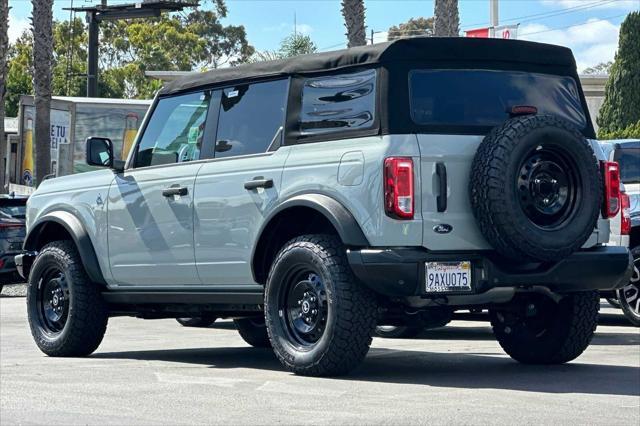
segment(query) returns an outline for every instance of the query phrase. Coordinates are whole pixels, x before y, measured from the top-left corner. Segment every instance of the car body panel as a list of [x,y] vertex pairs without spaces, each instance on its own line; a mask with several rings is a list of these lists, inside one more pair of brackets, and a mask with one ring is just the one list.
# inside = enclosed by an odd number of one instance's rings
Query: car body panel
[[[205,162],[199,172],[195,184],[194,230],[195,234],[195,259],[200,283],[208,286],[254,284],[251,269],[251,260],[252,250],[263,222],[268,213],[279,204],[283,167],[290,151],[290,147],[284,147],[274,152],[257,155],[216,159]],[[273,181],[273,186],[268,188],[245,189],[244,184],[255,179],[269,179]]]

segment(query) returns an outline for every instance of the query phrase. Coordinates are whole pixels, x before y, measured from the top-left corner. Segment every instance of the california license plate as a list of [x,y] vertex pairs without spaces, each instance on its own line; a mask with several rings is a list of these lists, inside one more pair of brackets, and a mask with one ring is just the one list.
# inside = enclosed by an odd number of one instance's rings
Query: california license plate
[[455,262],[427,262],[425,266],[426,268],[426,292],[431,293],[472,291],[471,268],[471,261],[457,261]]

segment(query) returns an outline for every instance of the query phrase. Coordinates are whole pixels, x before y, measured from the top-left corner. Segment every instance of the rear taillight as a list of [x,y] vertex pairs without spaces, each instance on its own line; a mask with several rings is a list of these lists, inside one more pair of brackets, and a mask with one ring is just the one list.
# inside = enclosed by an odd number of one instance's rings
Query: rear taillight
[[625,192],[621,192],[621,235],[630,235],[631,228],[630,207],[630,200],[629,196]]
[[620,209],[620,174],[618,162],[601,161],[602,166],[605,189],[604,187],[605,195],[603,209],[603,216],[606,218],[610,218],[616,216]]
[[414,184],[413,159],[406,157],[391,157],[384,160],[384,194],[385,212],[391,217],[402,219],[413,219],[414,215]]
[[15,228],[20,228],[26,226],[22,223],[4,222],[0,222],[0,229]]

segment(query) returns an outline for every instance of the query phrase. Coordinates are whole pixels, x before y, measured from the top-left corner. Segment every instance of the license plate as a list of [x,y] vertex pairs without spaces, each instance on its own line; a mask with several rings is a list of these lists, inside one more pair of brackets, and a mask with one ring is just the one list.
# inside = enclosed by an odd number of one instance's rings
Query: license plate
[[472,290],[471,271],[471,261],[460,261],[458,262],[427,262],[425,266],[426,268],[426,292],[431,293],[470,291]]

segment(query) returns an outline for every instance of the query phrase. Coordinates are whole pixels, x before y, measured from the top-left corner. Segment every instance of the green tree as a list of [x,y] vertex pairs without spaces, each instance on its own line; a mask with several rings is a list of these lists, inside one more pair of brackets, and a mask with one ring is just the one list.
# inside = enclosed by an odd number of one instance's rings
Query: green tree
[[347,30],[348,47],[352,47],[366,45],[365,9],[364,0],[342,0],[342,12]]
[[31,77],[33,60],[32,55],[32,46],[33,48],[32,33],[25,31],[14,44],[10,46],[8,54],[8,65],[6,81],[6,87],[5,110],[7,116],[17,116],[18,110],[19,98],[21,94],[33,94],[33,86]]
[[298,33],[292,33],[281,41],[278,51],[273,50],[269,51],[256,52],[249,60],[251,63],[275,60],[307,54],[316,53],[317,48],[310,36]]
[[388,31],[388,40],[393,40],[405,37],[428,36],[433,36],[434,21],[433,17],[426,18],[422,17],[417,18],[410,18],[407,22],[399,24],[400,25],[390,27]]
[[8,0],[0,0],[0,193],[4,193],[5,175],[4,163],[3,160],[6,155],[6,147],[4,121],[5,115],[5,105],[6,83],[7,65],[9,43],[8,36],[8,17],[9,11]]
[[438,37],[455,37],[459,36],[459,21],[458,0],[435,0],[434,9],[434,35]]
[[611,67],[613,63],[612,61],[607,61],[609,62],[602,62],[595,65],[591,67],[586,68],[583,72],[583,74],[592,75],[604,75],[609,74]]
[[621,26],[618,47],[608,80],[605,87],[605,98],[597,119],[599,127],[599,133],[605,134],[620,131],[630,126],[640,123],[640,12],[632,12],[626,17]]

